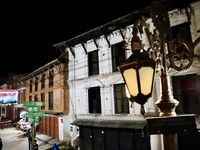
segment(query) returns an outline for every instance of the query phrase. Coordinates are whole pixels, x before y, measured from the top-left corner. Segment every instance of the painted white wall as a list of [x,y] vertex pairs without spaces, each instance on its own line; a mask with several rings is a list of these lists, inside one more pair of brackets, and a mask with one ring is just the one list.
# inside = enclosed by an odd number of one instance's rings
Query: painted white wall
[[[98,50],[99,58],[99,62],[100,74],[95,76],[88,77],[88,72],[87,68],[88,68],[87,64],[88,60],[87,56],[84,50],[80,44],[74,47],[75,53],[75,59],[73,55],[69,54],[69,76],[70,102],[71,102],[70,107],[70,113],[79,115],[83,115],[88,114],[89,116],[88,109],[88,88],[97,86],[101,86],[101,97],[102,115],[113,115],[115,114],[113,86],[115,84],[123,83],[122,75],[118,72],[112,73],[111,49],[108,44],[104,37],[101,37],[97,42],[99,45],[99,52]],[[108,37],[109,41],[110,39],[110,44],[115,44],[122,41],[122,38],[118,30]],[[140,105],[135,103],[132,108],[130,107],[130,115],[140,115]],[[148,112],[155,112],[155,106],[154,101],[149,100],[145,107]],[[97,49],[93,41],[85,43],[85,46],[89,52]],[[130,35],[132,31],[129,26],[125,32],[127,40],[131,40],[127,37],[128,34],[131,39]],[[131,54],[130,49],[127,53],[128,58]]]
[[162,150],[163,148],[163,146],[162,135],[150,135],[150,140],[151,150]]
[[72,114],[68,114],[70,115],[65,115],[58,118],[59,130],[59,140],[70,140],[77,136],[77,135],[73,133],[75,131],[73,130],[72,129],[72,128],[76,127],[70,124],[75,120],[75,116]]
[[58,126],[59,132],[59,140],[64,140],[64,128],[63,121],[63,117],[59,117],[58,120],[58,124],[59,128]]

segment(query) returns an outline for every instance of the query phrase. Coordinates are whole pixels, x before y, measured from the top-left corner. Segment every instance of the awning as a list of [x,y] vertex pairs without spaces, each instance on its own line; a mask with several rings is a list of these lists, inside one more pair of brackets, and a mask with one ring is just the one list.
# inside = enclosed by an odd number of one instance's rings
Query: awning
[[91,119],[93,120],[83,119],[78,119],[76,120],[70,124],[80,126],[97,127],[113,128],[117,128],[134,129],[143,129],[146,125],[147,124],[146,120],[97,120]]
[[15,104],[14,107],[19,108],[24,108],[23,104]]

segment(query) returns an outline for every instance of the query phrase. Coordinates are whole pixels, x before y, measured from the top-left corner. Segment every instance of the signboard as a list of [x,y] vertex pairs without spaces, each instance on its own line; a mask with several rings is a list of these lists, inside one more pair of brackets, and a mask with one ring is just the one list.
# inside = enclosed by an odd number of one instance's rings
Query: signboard
[[28,122],[33,123],[39,123],[39,118],[37,117],[35,118],[28,118]]
[[17,104],[18,92],[16,89],[0,89],[0,104]]
[[40,117],[44,116],[46,114],[43,112],[38,112],[40,111],[36,112],[29,112],[24,115],[29,118]]
[[33,107],[40,106],[44,106],[46,104],[43,102],[25,102],[22,104],[26,107]]
[[38,112],[38,107],[29,107],[28,110],[30,112]]
[[29,122],[34,124],[35,123],[39,123],[39,117],[41,117],[45,115],[45,113],[40,111],[39,111],[38,107],[45,106],[45,103],[43,102],[25,102],[24,101],[23,106],[28,107],[28,111],[25,115],[25,117],[27,117]]
[[185,133],[192,133],[197,132],[196,122],[195,120],[195,116],[194,114],[191,114],[187,115],[182,115],[174,116],[156,117],[151,117],[147,118],[147,125],[148,133],[151,134],[161,134],[176,133],[180,133],[178,132]]

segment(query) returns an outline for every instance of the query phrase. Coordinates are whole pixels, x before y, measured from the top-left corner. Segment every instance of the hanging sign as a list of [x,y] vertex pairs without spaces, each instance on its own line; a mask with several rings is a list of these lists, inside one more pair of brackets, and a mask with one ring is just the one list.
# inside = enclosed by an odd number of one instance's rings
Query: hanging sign
[[22,104],[26,107],[33,107],[40,106],[44,106],[46,104],[43,102],[27,102],[27,101]]
[[17,104],[18,92],[16,89],[0,89],[0,104]]

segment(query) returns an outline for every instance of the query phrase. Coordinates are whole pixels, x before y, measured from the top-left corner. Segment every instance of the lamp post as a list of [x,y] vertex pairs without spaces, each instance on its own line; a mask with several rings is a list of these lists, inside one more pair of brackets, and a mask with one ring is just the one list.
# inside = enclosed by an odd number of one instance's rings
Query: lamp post
[[[178,71],[188,69],[192,64],[193,59],[191,58],[195,56],[191,52],[193,51],[194,45],[192,47],[188,45],[184,40],[177,39],[172,43],[175,48],[171,54],[169,51],[169,42],[167,39],[167,37],[170,32],[170,25],[167,11],[162,4],[158,1],[153,1],[150,10],[152,21],[155,27],[155,29],[153,33],[150,32],[144,18],[136,22],[133,27],[131,45],[132,55],[128,58],[126,62],[118,67],[121,73],[128,90],[131,96],[130,101],[138,103],[141,105],[141,114],[144,114],[144,105],[149,97],[151,97],[154,76],[155,70],[155,65],[160,66],[160,74],[161,94],[159,99],[154,103],[158,106],[159,112],[159,117],[170,116],[176,116],[175,108],[176,108],[179,102],[173,98],[170,83],[168,72],[169,67],[173,68]],[[164,148],[166,150],[178,150],[177,138],[177,134],[175,133],[163,134]],[[138,35],[140,32],[142,28],[147,34],[149,40],[150,46],[147,50],[142,50],[142,45]],[[178,65],[180,66],[175,65],[175,61],[179,62],[183,59],[187,59],[189,63]]]

